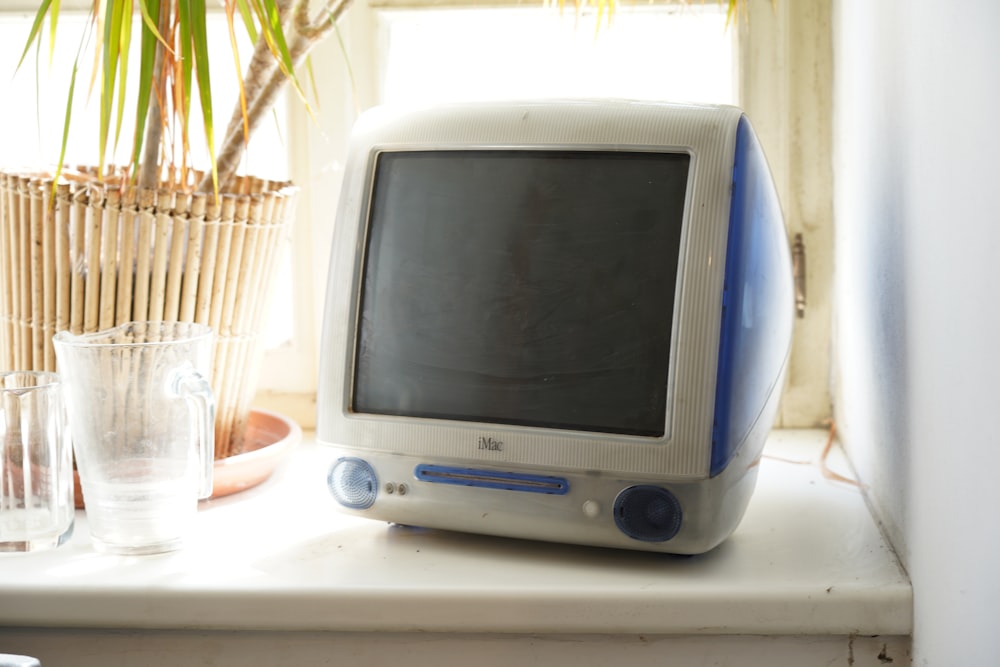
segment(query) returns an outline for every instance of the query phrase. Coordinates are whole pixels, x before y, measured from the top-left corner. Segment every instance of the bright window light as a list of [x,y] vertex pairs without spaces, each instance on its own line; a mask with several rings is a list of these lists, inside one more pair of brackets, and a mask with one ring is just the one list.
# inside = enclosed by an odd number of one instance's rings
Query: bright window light
[[725,10],[713,3],[652,8],[619,4],[610,22],[591,13],[576,15],[570,7],[561,12],[555,8],[412,10],[383,11],[380,16],[385,41],[383,101],[411,103],[520,97],[537,98],[598,96],[650,100],[725,103],[735,103],[733,34],[726,29]]
[[[96,165],[98,159],[99,73],[91,86],[91,77],[94,64],[93,44],[87,13],[63,11],[60,15],[57,37],[51,59],[48,52],[48,22],[45,27],[41,51],[32,47],[15,77],[14,68],[20,58],[33,18],[27,14],[0,14],[0,61],[8,71],[0,71],[0,99],[4,100],[3,120],[8,132],[1,158],[5,165],[54,165],[58,160],[72,67],[82,40],[87,39],[79,61],[66,163]],[[217,135],[222,133],[237,100],[238,90],[225,15],[219,11],[208,16],[213,108]],[[255,135],[245,160],[247,174],[278,180],[289,177],[287,151],[282,142],[283,105],[278,104],[273,122],[264,121]],[[130,156],[134,128],[135,86],[127,95],[117,151],[106,158],[109,163],[123,164]],[[197,168],[207,168],[208,157],[195,94],[191,128],[192,161]],[[130,62],[132,84],[137,85],[139,46],[137,22],[134,32]],[[240,44],[241,63],[248,62],[252,50],[244,35]]]

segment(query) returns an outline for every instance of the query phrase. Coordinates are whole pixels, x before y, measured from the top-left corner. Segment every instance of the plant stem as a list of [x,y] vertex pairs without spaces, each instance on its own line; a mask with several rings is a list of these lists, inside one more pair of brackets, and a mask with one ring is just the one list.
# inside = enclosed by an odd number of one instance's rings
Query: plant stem
[[[253,103],[277,66],[277,60],[272,54],[267,42],[263,37],[263,29],[256,42],[253,54],[243,79],[243,94],[245,98],[248,117]],[[244,115],[242,105],[238,99],[225,132],[222,136],[226,138],[236,133],[244,124]],[[279,0],[277,5],[280,20],[283,26],[289,13],[293,0]]]
[[[143,142],[143,157],[139,169],[139,188],[158,188],[161,171],[159,159],[163,126],[162,102],[166,92],[163,90],[165,46],[157,39],[153,72],[154,80]],[[170,25],[170,3],[163,2],[160,6],[160,13],[158,19],[158,29],[161,35],[167,35]]]
[[[246,86],[247,121],[250,136],[274,104],[290,78],[281,70],[265,44],[263,48],[270,57],[257,64],[257,53],[260,49],[264,37],[259,37],[253,61],[245,78],[248,84],[252,81],[253,92],[251,96],[250,84]],[[314,24],[308,22],[308,0],[301,0],[295,11],[294,32],[295,36],[288,50],[295,68],[300,64],[311,49],[325,37],[343,12],[350,4],[350,0],[327,0]],[[245,149],[246,139],[241,108],[238,102],[217,157],[218,180],[220,191],[229,189],[237,171]],[[208,191],[211,186],[211,176],[207,175],[199,185],[199,191]]]

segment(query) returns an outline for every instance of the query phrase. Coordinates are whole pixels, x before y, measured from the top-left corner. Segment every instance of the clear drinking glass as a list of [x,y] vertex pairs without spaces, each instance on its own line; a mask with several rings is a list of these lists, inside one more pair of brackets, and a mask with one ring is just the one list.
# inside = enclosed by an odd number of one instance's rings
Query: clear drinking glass
[[0,552],[33,551],[55,547],[65,542],[72,535],[74,516],[72,450],[67,427],[61,382],[57,374],[41,371],[14,371],[0,373]]
[[53,338],[59,370],[65,381],[67,407],[91,538],[98,551],[131,554],[156,553],[180,548],[196,517],[198,499],[211,496],[214,449],[214,397],[207,379],[211,372],[212,330],[206,325],[182,322],[130,322],[109,330],[76,336],[62,331]]

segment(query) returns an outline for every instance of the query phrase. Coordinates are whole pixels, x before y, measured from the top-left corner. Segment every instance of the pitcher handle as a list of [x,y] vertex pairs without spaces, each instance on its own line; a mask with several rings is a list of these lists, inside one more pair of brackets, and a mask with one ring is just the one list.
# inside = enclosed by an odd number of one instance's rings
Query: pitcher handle
[[199,499],[211,497],[213,490],[215,404],[211,386],[197,370],[190,366],[177,371],[172,385],[176,394],[186,400],[190,409],[193,426],[198,435],[199,445],[198,449],[201,468],[199,483]]

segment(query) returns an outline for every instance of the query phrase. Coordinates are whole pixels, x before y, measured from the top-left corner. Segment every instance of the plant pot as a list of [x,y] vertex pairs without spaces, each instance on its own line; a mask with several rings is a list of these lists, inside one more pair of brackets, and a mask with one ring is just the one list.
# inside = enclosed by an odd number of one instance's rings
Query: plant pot
[[67,170],[54,189],[50,173],[0,170],[0,367],[28,370],[57,370],[51,337],[62,329],[77,334],[99,331],[133,320],[174,320],[207,323],[216,332],[215,359],[211,381],[216,401],[216,460],[242,453],[258,366],[257,338],[264,320],[281,247],[294,212],[295,188],[289,184],[243,177],[232,192],[222,193],[217,203],[212,195],[189,193],[190,182],[164,182],[157,191],[127,188],[123,175],[114,172],[99,180],[92,169]]

